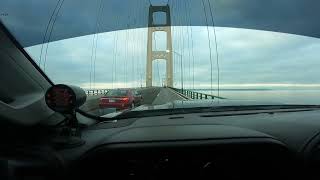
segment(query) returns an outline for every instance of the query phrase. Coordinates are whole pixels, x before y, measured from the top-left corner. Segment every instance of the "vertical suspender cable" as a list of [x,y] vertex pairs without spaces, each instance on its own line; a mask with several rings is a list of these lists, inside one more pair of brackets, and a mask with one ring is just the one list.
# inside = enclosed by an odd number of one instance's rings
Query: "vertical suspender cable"
[[[180,65],[181,81],[181,88],[183,91],[184,87],[184,71],[183,66],[184,68],[183,63],[183,41],[182,26],[183,22],[182,24],[181,18],[178,18],[178,19],[180,22],[181,23],[179,27],[179,52],[181,53],[180,56]],[[182,9],[178,8],[179,11],[182,11],[180,10]],[[176,7],[180,7],[179,5]],[[179,15],[178,17],[180,17]]]
[[119,39],[118,34],[118,32],[116,31],[114,31],[115,40],[114,49],[114,64],[113,68],[114,76],[114,82],[115,84],[113,88],[115,88],[117,85],[117,62],[118,58],[117,60],[118,54],[117,48],[118,44],[118,37]]
[[[172,58],[174,70],[173,82],[174,82],[173,86],[176,87],[177,75],[177,61],[175,57],[176,57],[175,53],[171,54],[173,55],[173,60]],[[172,34],[172,41],[173,39],[172,46],[173,48],[172,49],[174,50],[176,46],[176,42],[175,40],[176,34],[176,30],[175,26],[171,26],[172,32],[171,30]],[[175,9],[174,9],[173,5],[169,6],[172,7],[170,11],[170,13],[172,18],[171,25],[174,24],[174,18],[173,14],[175,13]]]
[[[126,60],[129,60],[127,64],[130,66],[131,63],[131,69],[129,66],[130,70],[128,68],[128,83],[129,87],[132,87],[133,71],[133,54],[132,49],[133,51],[132,41],[133,33],[131,28],[130,30],[131,24],[130,24],[132,21],[132,15],[133,17],[132,11],[130,11],[130,15],[128,19],[130,23],[129,23],[128,34],[131,34],[128,37],[128,42],[127,40],[128,48],[128,59]],[[129,75],[129,71],[131,71],[130,73]],[[130,10],[132,10],[131,7]]]
[[204,2],[204,0],[201,0],[202,2],[204,12],[206,23],[207,31],[207,35],[209,48],[210,58],[209,56],[210,60],[210,91],[212,95],[212,91],[213,87],[212,88],[213,82],[213,68],[212,57],[211,42],[209,30],[208,18],[207,17],[206,10]]
[[[181,87],[183,91],[184,87],[184,62],[183,64],[184,60],[183,62],[184,54],[184,43],[183,34],[183,30],[182,23],[183,25],[182,18],[179,18],[181,24],[179,28],[180,32],[179,34],[180,44],[179,46],[181,54],[180,53],[181,58],[180,56],[181,65],[180,63],[181,67],[180,65],[181,69],[180,67],[181,71]],[[179,8],[179,11],[182,11],[181,8]],[[180,6],[179,4],[177,7],[181,7]]]
[[133,88],[134,86],[134,75],[135,77],[134,70],[134,55],[135,51],[134,40],[134,31],[135,33],[134,28],[135,27],[134,20],[134,9],[136,8],[132,8],[130,12],[130,17],[129,21],[130,21],[132,26],[130,27],[133,28],[129,30],[130,32],[128,33],[132,35],[129,36],[129,49],[131,60],[130,59],[131,63],[131,78],[130,87]]
[[[193,29],[191,24],[191,20],[190,13],[189,14],[189,25],[191,33],[191,46],[192,62],[192,89],[194,90],[194,67],[195,63],[194,59],[195,61],[194,52],[194,46],[193,33]],[[188,8],[191,10],[191,7],[189,1],[187,1]]]
[[[176,31],[174,24],[174,16],[173,16],[175,12],[173,5],[174,4],[170,5],[169,6],[171,7],[170,12],[172,18],[171,19],[172,40],[173,40],[172,43],[172,50],[174,50],[176,46],[175,39],[175,29]],[[176,62],[175,54],[173,53],[172,53],[172,58],[174,71],[173,82],[174,82],[173,87],[176,87],[176,83],[177,77],[176,79],[177,75]]]
[[[98,16],[98,11],[96,13],[96,19],[95,28],[92,41],[91,55],[90,60],[90,89],[92,89],[93,73],[93,62],[94,50],[96,34],[97,30]],[[99,5],[98,0],[97,1],[97,10],[99,7]]]
[[[186,27],[187,37],[188,45],[187,43],[188,49],[188,79],[189,89],[191,89],[191,83],[190,85],[191,79],[191,53],[190,48],[191,50],[190,39],[191,39],[190,36],[189,26],[187,25],[188,26],[184,26]],[[189,20],[189,15],[188,11],[189,12],[187,7],[187,3],[188,2],[184,1],[185,15],[185,22],[186,20],[185,24],[188,24]]]
[[101,0],[99,4],[98,0],[97,1],[97,5],[96,18],[95,26],[92,42],[91,54],[90,61],[90,89],[92,89],[93,73],[94,73],[93,70],[94,52],[95,54],[95,42],[97,30],[98,22],[99,12],[98,8],[99,10],[101,5]]
[[[113,90],[116,86],[117,82],[117,65],[116,67],[117,61],[117,49],[118,33],[117,31],[113,31],[112,34],[114,36],[113,47],[113,51],[112,68],[112,88]],[[117,26],[118,24],[118,14],[116,17],[115,25]],[[115,29],[117,28],[116,26]]]
[[[56,15],[56,10],[57,10],[60,4],[60,1],[62,0],[58,0],[58,1],[51,15],[48,23],[46,27],[45,33],[44,34],[42,43],[41,48],[39,60],[38,64],[40,68],[41,64],[42,58],[43,49],[44,45],[46,42],[47,35],[50,25],[53,26],[54,24],[51,25],[52,20],[55,14],[55,19],[56,17],[58,14],[58,12]],[[47,42],[48,44],[49,40],[49,38]],[[52,27],[50,28],[51,30],[52,28]]]
[[[187,42],[188,54],[189,55],[188,58],[188,65],[187,63],[188,71],[187,75],[188,88],[190,88],[189,79],[190,81],[190,58],[189,43],[190,38],[189,40],[188,26],[186,29],[187,40],[186,38]],[[186,11],[187,13],[186,5],[185,1],[183,2],[184,8],[184,15],[183,15],[185,23],[187,22],[187,15]],[[183,28],[185,31],[185,27],[186,27],[184,23]]]
[[214,36],[215,42],[216,54],[216,58],[217,74],[217,91],[219,97],[220,95],[220,74],[219,59],[219,54],[218,47],[217,38],[215,26],[215,23],[212,11],[212,9],[210,1],[211,0],[207,0],[209,5],[210,12],[212,24],[213,24]]
[[[134,47],[133,54],[134,58],[133,65],[134,66],[133,69],[134,70],[133,75],[134,73],[133,80],[133,85],[135,88],[138,87],[137,81],[137,77],[139,77],[138,66],[138,60],[139,52],[138,45],[139,41],[137,37],[138,36],[137,32],[139,29],[138,30],[139,25],[137,24],[138,12],[140,5],[139,7],[139,3],[136,2],[135,4],[136,6],[133,10],[134,13],[133,18],[133,23],[135,28],[133,30],[133,49]],[[140,0],[136,0],[138,1]]]
[[[147,10],[149,9],[149,5],[151,5],[151,3],[149,4],[145,4],[145,6],[144,6],[146,10],[147,11],[141,11],[141,17],[142,15],[141,19],[145,19],[145,22],[146,28],[148,23],[148,18],[147,14],[142,13],[144,12],[148,12]],[[147,45],[147,34],[146,36],[148,29],[147,31],[147,27],[145,30],[146,32],[142,39],[143,39],[143,42],[145,46],[144,47],[148,46]],[[144,79],[142,78],[146,77],[146,69],[144,69],[144,73],[143,74],[141,70],[141,78],[140,76],[141,80],[141,88],[143,83],[144,85],[143,81]],[[144,52],[145,54],[142,54],[141,60],[141,62],[142,60],[141,65],[143,64],[142,58],[143,60],[145,56],[146,57],[146,49],[144,49]],[[146,66],[140,66],[141,68]]]
[[[179,25],[179,18],[177,15],[175,16],[176,22],[176,36],[177,48],[176,48],[180,53],[181,51],[181,40],[180,33],[181,27]],[[181,67],[183,67],[179,65],[182,64],[181,57],[180,58],[181,53],[178,58],[178,63],[179,69],[178,67],[180,80],[181,87],[179,88],[183,89],[183,84],[182,77],[183,79],[182,72]],[[174,9],[175,9],[177,13],[176,14],[179,14],[179,9],[177,3],[175,3]],[[177,53],[173,53],[176,55],[177,58],[178,54]],[[175,2],[177,2],[176,0]],[[175,52],[175,50],[173,51]]]
[[[118,43],[119,39],[120,39],[119,35],[119,31],[114,31],[115,35],[116,35],[115,50],[115,61],[114,65],[116,66],[114,66],[115,78],[114,76],[116,85],[118,88],[119,82],[120,80],[121,82],[120,78],[117,78],[118,71],[120,71],[120,68],[118,68],[118,60],[120,64],[119,58]],[[119,24],[119,17],[117,14],[116,21],[116,26],[120,25]],[[122,33],[121,30],[120,33]]]
[[52,34],[54,26],[56,21],[61,8],[64,2],[64,0],[58,2],[61,2],[59,7],[58,8],[56,12],[57,12],[55,17],[54,18],[50,31],[48,39],[46,46],[45,54],[44,58],[43,69],[45,73],[46,65],[47,57],[48,49]]
[[115,76],[114,78],[115,74],[114,76],[115,67],[114,69],[115,61],[115,48],[116,40],[117,36],[116,38],[116,33],[115,32],[111,33],[113,34],[113,40],[114,38],[113,43],[113,51],[112,66],[111,70],[112,72],[112,90],[114,87],[114,80]]
[[[127,87],[127,72],[128,74],[127,69],[128,51],[128,42],[127,44],[128,40],[127,42],[128,36],[128,28],[129,24],[127,24],[127,28],[125,30],[125,37],[124,41],[125,45],[125,53],[123,61],[124,65],[124,79],[125,87]],[[128,16],[127,18],[129,18]]]
[[[138,60],[139,64],[138,69],[139,75],[138,75],[140,87],[142,87],[142,80],[143,82],[142,78],[143,74],[141,67],[142,69],[142,63],[143,65],[142,61],[143,57],[144,57],[142,53],[144,52],[140,50],[140,53],[138,57],[139,58]],[[141,7],[142,9],[137,12],[141,12],[139,13],[138,14],[138,18],[136,18],[142,22],[138,22],[142,25],[144,17],[143,11],[144,12],[143,8],[145,8],[144,3],[141,3]],[[146,33],[138,33],[139,36],[140,34],[139,41],[140,39],[141,46],[137,46],[140,47],[138,48],[145,47],[144,44],[144,42],[145,44],[143,36]],[[141,31],[144,32],[144,29],[142,28],[141,27]]]
[[[186,72],[184,70],[186,65],[184,63],[185,52],[184,54],[185,50],[185,45],[184,26],[183,27],[184,22],[182,21],[184,20],[181,16],[181,32],[182,36],[181,34],[182,40],[182,49],[181,53],[183,58],[182,60],[183,66],[183,72]],[[183,13],[182,4],[180,10],[181,10],[181,14]],[[185,80],[184,75],[184,73],[181,75],[183,75],[183,79]],[[184,85],[186,88],[185,82],[184,80]]]
[[102,4],[102,0],[100,0],[100,3],[98,3],[98,7],[96,19],[95,32],[93,39],[93,45],[91,59],[93,71],[93,76],[92,74],[93,80],[93,87],[95,90],[95,82],[96,78],[95,80],[96,71],[95,66],[96,62],[96,58],[97,48],[98,38],[100,23],[100,19],[102,8],[103,7]]

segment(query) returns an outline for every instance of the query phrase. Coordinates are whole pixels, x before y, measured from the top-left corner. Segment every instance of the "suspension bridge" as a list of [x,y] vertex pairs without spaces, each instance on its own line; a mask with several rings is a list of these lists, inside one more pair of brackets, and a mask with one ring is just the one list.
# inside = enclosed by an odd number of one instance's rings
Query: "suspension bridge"
[[[141,92],[143,99],[142,107],[165,104],[177,100],[181,100],[186,101],[196,99],[208,99],[223,98],[219,96],[219,82],[218,53],[215,31],[213,36],[215,41],[217,75],[218,81],[217,95],[213,95],[213,61],[212,44],[209,30],[207,27],[208,44],[210,52],[208,59],[210,60],[210,74],[206,75],[210,77],[211,87],[211,94],[206,94],[194,91],[195,86],[194,79],[195,74],[194,69],[195,54],[194,56],[192,29],[191,24],[186,28],[173,31],[171,24],[173,18],[177,21],[184,19],[186,21],[191,20],[186,10],[185,16],[177,17],[171,17],[171,10],[175,11],[179,8],[189,9],[188,3],[184,3],[184,6],[172,4],[170,8],[169,4],[157,6],[149,4],[148,23],[146,44],[145,79],[145,85],[142,85],[142,76],[141,69],[134,69],[139,66],[143,66],[142,56],[127,55],[131,47],[133,52],[138,49],[138,45],[126,43],[122,48],[124,48],[126,62],[124,62],[123,69],[123,77],[117,77],[117,69],[119,69],[119,62],[117,58],[119,54],[118,49],[121,43],[118,43],[119,38],[116,34],[114,37],[114,44],[112,64],[112,87],[117,88],[115,84],[119,79],[123,78],[122,82],[127,82],[130,77],[140,76],[140,87],[130,87]],[[94,88],[95,78],[95,53],[96,49],[94,49],[92,54],[91,65],[94,69],[92,73],[90,71],[90,89],[85,90],[88,96],[87,102],[82,108],[83,110],[98,113],[99,109],[98,104],[99,98],[105,95],[111,89],[98,89]],[[165,62],[165,77],[160,87],[159,85],[161,80],[159,67],[157,67],[159,81],[158,86],[155,86],[154,78],[153,65],[156,60],[161,60]],[[165,48],[160,50],[156,46],[156,39],[155,37],[158,32],[165,34]],[[211,9],[207,10],[204,4],[203,5],[207,26],[214,25]],[[126,31],[125,36],[128,41],[131,37],[133,41],[137,41],[134,36],[134,30],[131,35]],[[173,47],[173,35],[180,37],[176,47]],[[157,20],[155,14],[162,14],[162,21]],[[93,45],[97,46],[97,36],[93,40]],[[184,76],[188,76],[187,86],[186,85]],[[209,16],[211,16],[212,25],[208,23],[210,20]],[[132,74],[129,74],[130,65]],[[189,52],[184,52],[187,47]],[[132,18],[132,23],[136,20]],[[180,57],[175,60],[174,57]],[[181,34],[173,34],[172,32]]]

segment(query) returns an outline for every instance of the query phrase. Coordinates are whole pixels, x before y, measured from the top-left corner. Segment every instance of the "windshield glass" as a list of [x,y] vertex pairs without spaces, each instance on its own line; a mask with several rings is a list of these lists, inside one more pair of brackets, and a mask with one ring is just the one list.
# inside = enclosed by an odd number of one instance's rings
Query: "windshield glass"
[[[317,5],[310,3],[302,4],[295,0],[277,4],[247,0],[240,3],[236,1],[205,0],[197,1],[192,0],[180,1],[176,0],[130,1],[119,2],[112,0],[85,2],[74,9],[75,2],[61,1],[46,3],[38,0],[32,6],[28,3],[15,4],[4,0],[0,19],[3,23],[37,64],[55,84],[70,84],[79,86],[86,91],[88,97],[85,105],[81,107],[85,112],[98,116],[102,116],[115,111],[140,110],[173,108],[172,103],[187,102],[188,106],[179,106],[180,109],[201,106],[213,106],[215,101],[237,101],[241,105],[248,101],[256,101],[260,104],[282,103],[287,104],[320,104],[320,64],[319,57],[320,47],[319,22],[313,17],[318,17],[318,10],[311,10]],[[106,99],[105,96],[127,96],[129,88],[135,95],[122,99]],[[21,9],[21,12],[9,11],[14,8]]]

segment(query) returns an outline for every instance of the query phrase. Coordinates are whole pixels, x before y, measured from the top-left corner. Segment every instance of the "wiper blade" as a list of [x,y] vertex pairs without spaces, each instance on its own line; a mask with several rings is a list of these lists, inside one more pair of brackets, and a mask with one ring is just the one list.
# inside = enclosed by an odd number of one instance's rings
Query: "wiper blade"
[[318,108],[297,108],[299,109],[293,108],[289,108],[291,109],[278,109],[260,110],[252,110],[234,111],[229,111],[217,112],[213,112],[213,114],[209,114],[199,116],[201,117],[211,117],[228,116],[234,116],[247,115],[262,114],[266,114],[283,113],[294,112],[311,111],[320,109]]
[[243,111],[252,111],[249,113],[253,113],[255,114],[258,112],[251,112],[254,111],[263,111],[270,110],[268,111],[272,113],[272,111],[279,110],[283,112],[288,111],[286,112],[314,110],[319,109],[320,109],[320,105],[251,105],[247,106],[227,106],[205,107],[187,108],[165,109],[152,110],[138,111],[131,111],[125,112],[113,118],[119,119],[136,118],[155,116],[171,115],[182,114],[198,113],[215,112],[222,112],[220,113],[232,112],[235,114],[234,112],[239,112],[246,113]]
[[236,111],[253,110],[264,110],[281,109],[290,109],[307,108],[320,108],[320,105],[239,105],[237,106],[218,106],[210,107],[210,111],[215,111],[213,112],[222,111]]
[[80,109],[76,109],[76,113],[77,112],[82,115],[86,117],[100,121],[107,122],[109,121],[112,122],[116,121],[118,118],[114,117],[108,118],[110,117],[102,117],[95,115],[90,114]]
[[149,117],[157,116],[172,115],[183,114],[212,112],[216,114],[207,115],[211,117],[218,116],[228,116],[229,114],[234,116],[237,115],[246,115],[264,113],[288,112],[308,111],[320,109],[320,105],[247,105],[245,106],[224,106],[206,107],[184,108],[180,108],[147,110],[141,111],[126,111],[116,116],[112,117],[102,117],[89,114],[79,109],[78,108],[77,112],[86,117],[90,118],[95,119],[102,122],[115,122],[122,119],[136,118]]

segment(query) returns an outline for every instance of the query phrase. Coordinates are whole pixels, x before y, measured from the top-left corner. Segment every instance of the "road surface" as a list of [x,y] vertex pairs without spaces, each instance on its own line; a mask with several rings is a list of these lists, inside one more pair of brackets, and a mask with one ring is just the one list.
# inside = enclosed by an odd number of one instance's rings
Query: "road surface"
[[[160,105],[177,100],[186,100],[188,99],[184,96],[169,88],[159,87],[147,87],[149,88],[144,88],[138,89],[141,93],[143,100],[141,105],[143,106],[147,106]],[[99,116],[107,114],[112,112],[116,110],[112,109],[99,109],[99,100],[102,95],[98,95],[94,96],[88,96],[86,102],[80,109],[89,113],[92,114]]]

